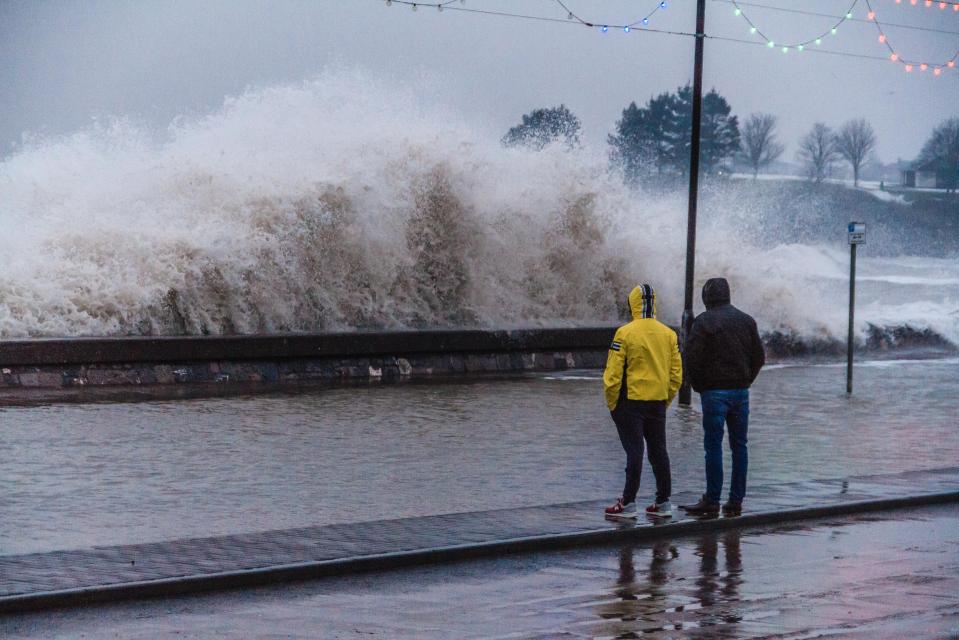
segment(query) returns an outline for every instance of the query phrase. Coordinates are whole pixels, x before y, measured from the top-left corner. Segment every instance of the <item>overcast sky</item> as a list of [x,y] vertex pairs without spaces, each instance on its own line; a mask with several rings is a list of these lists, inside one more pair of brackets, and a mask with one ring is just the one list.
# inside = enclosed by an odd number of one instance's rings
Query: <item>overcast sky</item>
[[[87,126],[92,118],[123,114],[163,127],[176,116],[206,113],[243,88],[305,79],[331,64],[358,66],[399,81],[432,88],[424,100],[438,100],[492,131],[504,131],[531,108],[565,103],[582,119],[588,141],[602,142],[624,106],[691,80],[693,38],[653,33],[593,30],[564,23],[546,23],[422,7],[417,11],[381,0],[315,0],[79,1],[61,2],[0,0],[0,154],[7,155],[24,132],[65,133]],[[909,75],[893,62],[794,52],[786,54],[765,47],[710,40],[706,43],[705,84],[722,92],[740,117],[759,109],[779,116],[781,138],[790,145],[785,159],[792,159],[796,139],[818,119],[835,126],[850,118],[864,116],[876,127],[882,161],[914,157],[934,125],[948,116],[959,116],[959,68],[945,71],[940,78],[917,70]],[[950,31],[943,33],[888,27],[889,38],[906,58],[946,61],[959,49],[959,13],[886,0],[871,0],[880,21]],[[830,18],[791,14],[744,4],[747,14],[776,41],[799,41],[830,27]],[[655,6],[653,0],[565,0],[571,9],[598,22],[623,22],[641,17]],[[871,23],[850,21],[822,43],[825,49],[888,57]],[[708,0],[707,33],[755,40],[727,1]],[[466,0],[463,8],[503,10],[562,18],[567,14],[552,0]],[[651,28],[692,31],[696,3],[692,0],[671,0],[667,9],[653,15]],[[754,0],[765,5],[843,15],[853,0]],[[867,17],[863,0],[853,10],[857,18]]]

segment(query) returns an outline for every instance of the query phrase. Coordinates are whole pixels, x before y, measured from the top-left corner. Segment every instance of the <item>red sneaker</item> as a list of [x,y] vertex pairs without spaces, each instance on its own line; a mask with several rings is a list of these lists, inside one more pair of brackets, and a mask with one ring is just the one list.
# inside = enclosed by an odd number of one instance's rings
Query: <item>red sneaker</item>
[[647,515],[659,518],[671,518],[673,515],[673,509],[671,501],[667,500],[661,503],[654,503],[646,508]]
[[605,509],[605,514],[611,516],[629,518],[636,518],[638,514],[635,501],[625,505],[621,497],[617,499],[615,504]]

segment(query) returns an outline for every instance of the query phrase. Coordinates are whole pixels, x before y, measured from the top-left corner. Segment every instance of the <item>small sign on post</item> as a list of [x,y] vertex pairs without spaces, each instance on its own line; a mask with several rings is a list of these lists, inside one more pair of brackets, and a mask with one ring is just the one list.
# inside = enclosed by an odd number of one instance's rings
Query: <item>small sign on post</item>
[[857,222],[850,222],[848,226],[848,240],[850,247],[850,277],[849,300],[849,317],[847,347],[847,394],[852,394],[853,360],[854,334],[855,281],[856,261],[856,252],[858,244],[865,244],[865,223]]
[[850,245],[865,244],[865,223],[851,222],[848,226],[848,240]]

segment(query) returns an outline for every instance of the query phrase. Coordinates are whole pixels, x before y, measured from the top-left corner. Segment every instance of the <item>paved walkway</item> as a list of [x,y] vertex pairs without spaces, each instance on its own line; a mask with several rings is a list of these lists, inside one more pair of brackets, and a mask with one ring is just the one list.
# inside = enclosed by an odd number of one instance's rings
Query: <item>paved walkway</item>
[[[601,516],[602,502],[589,502],[332,525],[145,544],[115,546],[0,557],[0,612],[132,597],[144,597],[257,584],[488,554],[628,539],[650,539],[726,528],[887,508],[959,500],[959,467],[927,471],[783,484],[751,488],[743,517],[702,520],[679,518],[668,524],[641,521],[634,526],[605,521]],[[695,495],[673,496],[678,503],[695,501]]]

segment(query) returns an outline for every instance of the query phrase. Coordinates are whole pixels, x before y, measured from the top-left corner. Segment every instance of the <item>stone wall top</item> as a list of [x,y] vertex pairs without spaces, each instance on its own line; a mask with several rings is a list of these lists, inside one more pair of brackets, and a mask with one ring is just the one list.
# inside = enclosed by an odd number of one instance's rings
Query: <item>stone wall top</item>
[[61,339],[11,340],[0,342],[0,366],[87,364],[248,360],[345,357],[405,356],[418,354],[479,353],[587,350],[606,350],[614,332],[614,327],[583,327],[579,328],[490,330],[471,329],[467,330],[449,329],[406,331],[367,331],[330,333],[223,336],[65,338]]

